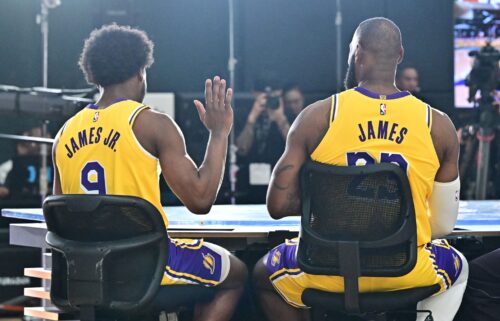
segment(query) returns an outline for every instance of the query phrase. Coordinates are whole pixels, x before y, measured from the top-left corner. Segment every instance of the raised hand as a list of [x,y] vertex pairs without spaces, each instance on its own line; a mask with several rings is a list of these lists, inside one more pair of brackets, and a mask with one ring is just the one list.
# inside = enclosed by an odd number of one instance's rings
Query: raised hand
[[233,94],[232,88],[226,89],[226,81],[218,76],[215,76],[213,80],[207,79],[205,83],[205,107],[199,100],[195,100],[194,103],[199,115],[200,119],[207,129],[212,133],[229,135],[233,124],[233,111],[231,105]]

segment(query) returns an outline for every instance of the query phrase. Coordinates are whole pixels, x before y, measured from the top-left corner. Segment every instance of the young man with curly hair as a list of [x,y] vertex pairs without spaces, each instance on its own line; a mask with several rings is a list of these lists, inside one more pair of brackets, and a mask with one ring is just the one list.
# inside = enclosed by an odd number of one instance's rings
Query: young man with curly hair
[[[199,214],[208,213],[217,195],[223,176],[229,133],[233,123],[233,114],[231,103],[233,94],[231,89],[226,89],[226,81],[217,76],[205,82],[205,106],[199,101],[194,102],[201,120],[210,133],[204,161],[199,168],[188,155],[182,132],[170,117],[152,110],[142,102],[146,92],[146,71],[153,63],[153,43],[144,31],[116,25],[108,25],[92,32],[85,42],[79,63],[87,81],[99,87],[100,96],[97,102],[89,105],[66,122],[57,135],[53,150],[55,173],[54,194],[110,194],[135,196],[148,200],[163,214],[166,226],[168,221],[161,204],[158,180],[158,166],[169,186],[191,212]],[[195,311],[195,320],[229,320],[242,293],[247,272],[244,264],[225,249],[202,240],[170,239],[168,262],[162,282],[164,286],[175,284],[198,284],[215,287],[216,293],[211,302],[197,304]]]

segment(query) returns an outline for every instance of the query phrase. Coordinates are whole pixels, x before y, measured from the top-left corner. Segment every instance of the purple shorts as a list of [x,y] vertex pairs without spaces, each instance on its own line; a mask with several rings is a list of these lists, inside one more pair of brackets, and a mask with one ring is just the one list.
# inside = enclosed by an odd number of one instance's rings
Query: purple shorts
[[202,239],[170,239],[168,262],[161,285],[184,284],[195,284],[207,286],[215,286],[224,281],[228,274],[230,265],[229,260],[229,252],[225,249],[217,245],[206,242]]

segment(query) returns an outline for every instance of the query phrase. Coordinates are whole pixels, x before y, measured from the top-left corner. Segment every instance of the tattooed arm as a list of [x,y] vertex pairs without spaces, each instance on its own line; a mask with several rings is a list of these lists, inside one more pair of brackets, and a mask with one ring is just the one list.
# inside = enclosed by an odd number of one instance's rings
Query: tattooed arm
[[267,207],[269,212],[274,219],[278,219],[287,216],[296,215],[300,215],[300,201],[299,178],[300,168],[307,158],[305,147],[293,127],[288,135],[286,148],[284,153],[274,169],[267,195]]
[[271,179],[267,195],[267,207],[270,214],[274,219],[278,219],[288,216],[300,215],[300,199],[299,176],[300,170],[302,166],[309,158],[310,154],[320,141],[328,129],[329,107],[332,99],[327,99],[315,103],[307,108],[301,113],[293,124],[288,134],[285,151],[275,167]]

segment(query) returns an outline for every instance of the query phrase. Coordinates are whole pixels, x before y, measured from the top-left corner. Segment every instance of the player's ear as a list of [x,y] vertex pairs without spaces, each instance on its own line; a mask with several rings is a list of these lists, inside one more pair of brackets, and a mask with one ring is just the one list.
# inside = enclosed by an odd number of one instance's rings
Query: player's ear
[[403,61],[404,57],[404,53],[405,53],[404,47],[401,47],[400,49],[399,56],[397,62],[397,64],[399,64]]
[[365,58],[365,54],[363,49],[361,45],[358,43],[354,51],[354,60],[357,64],[361,64],[363,63]]
[[146,79],[146,69],[144,68],[142,69],[141,69],[137,75],[138,79],[141,83],[145,81]]

